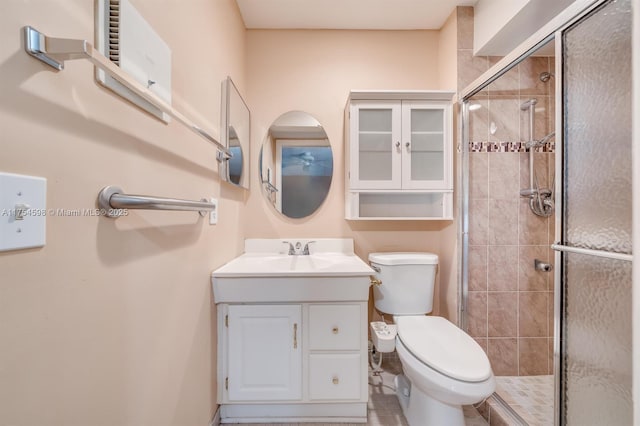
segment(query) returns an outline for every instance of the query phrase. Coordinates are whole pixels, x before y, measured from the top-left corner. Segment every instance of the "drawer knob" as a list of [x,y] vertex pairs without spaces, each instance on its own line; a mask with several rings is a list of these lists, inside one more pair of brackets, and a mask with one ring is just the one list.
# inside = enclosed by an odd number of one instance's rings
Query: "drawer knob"
[[339,378],[335,376],[332,378],[332,382],[334,385],[338,385],[339,383]]
[[339,332],[339,328],[337,327],[333,327],[332,330],[333,334],[338,334]]

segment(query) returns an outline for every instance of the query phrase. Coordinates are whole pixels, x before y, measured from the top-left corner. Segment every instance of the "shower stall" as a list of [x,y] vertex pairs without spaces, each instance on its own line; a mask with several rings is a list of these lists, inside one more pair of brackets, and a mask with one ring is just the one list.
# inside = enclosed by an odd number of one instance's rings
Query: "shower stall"
[[462,139],[460,160],[461,326],[485,349],[499,384],[493,399],[513,417],[527,424],[631,424],[631,155],[631,0],[580,1],[521,47],[501,61],[462,93]]

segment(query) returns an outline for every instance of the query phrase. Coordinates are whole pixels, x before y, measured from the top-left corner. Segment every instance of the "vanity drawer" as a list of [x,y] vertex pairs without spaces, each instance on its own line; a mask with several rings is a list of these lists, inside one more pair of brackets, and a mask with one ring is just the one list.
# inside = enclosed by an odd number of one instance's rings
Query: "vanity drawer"
[[361,337],[361,306],[356,304],[350,305],[334,305],[316,304],[309,306],[309,343],[310,350],[359,350]]
[[361,364],[361,358],[360,354],[311,354],[309,360],[309,398],[312,400],[333,400],[360,399],[361,395],[361,382],[360,378]]

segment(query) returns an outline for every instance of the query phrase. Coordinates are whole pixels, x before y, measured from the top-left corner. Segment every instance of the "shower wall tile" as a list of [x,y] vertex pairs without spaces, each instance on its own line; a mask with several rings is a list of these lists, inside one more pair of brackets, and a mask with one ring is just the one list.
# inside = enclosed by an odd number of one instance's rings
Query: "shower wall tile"
[[[489,63],[486,56],[473,56],[473,49],[459,49],[457,54],[458,66],[458,87],[460,91],[468,86],[482,74],[489,69]],[[475,96],[486,96],[486,92],[481,92]]]
[[520,132],[519,107],[520,102],[517,94],[515,97],[507,96],[500,97],[492,96],[489,100],[489,128],[495,126],[495,132],[492,134],[490,130],[489,137],[489,141],[518,141]]
[[549,355],[548,352],[549,346],[547,338],[520,338],[518,341],[518,352],[519,375],[540,375],[547,374],[548,370]]
[[488,198],[489,190],[489,178],[488,153],[469,153],[469,198],[473,199],[476,198]]
[[[544,188],[551,189],[552,180],[550,179],[549,164],[549,157],[552,154],[541,152],[534,152],[534,179],[533,186],[535,187],[537,181],[539,187]],[[520,153],[520,171],[519,184],[520,188],[530,188],[530,177],[529,173],[530,169],[529,153]]]
[[[517,99],[519,95],[519,66],[518,64],[488,86],[489,96],[501,96],[505,95]],[[495,57],[489,56],[489,63],[491,67],[502,59],[502,57]]]
[[474,338],[474,340],[478,343],[485,353],[487,353],[488,338]]
[[474,109],[469,111],[469,125],[470,129],[469,140],[475,142],[487,141],[489,137],[489,129],[488,125],[489,121],[489,105],[488,100],[474,97],[470,104],[476,107]]
[[470,6],[459,6],[456,8],[457,28],[457,49],[473,49],[474,17],[474,9]]
[[489,268],[488,269],[488,291],[516,291],[518,288],[518,264],[513,260],[517,255],[517,246],[497,246],[492,245],[488,247]]
[[548,292],[519,292],[518,309],[519,316],[518,321],[518,337],[548,337],[548,320],[547,316],[548,300]]
[[500,375],[511,376],[518,375],[518,346],[516,338],[496,339],[489,338],[488,341],[488,355],[494,375]]
[[518,245],[518,200],[497,200],[489,199],[489,219],[488,240],[490,245]]
[[548,238],[548,219],[543,217],[538,216],[533,213],[530,208],[528,199],[522,199],[518,201],[519,215],[518,219],[519,223],[518,237],[520,245],[546,245],[549,243]]
[[488,218],[489,203],[489,199],[469,199],[469,245],[486,245],[488,240],[488,236],[489,216]]
[[486,244],[481,246],[469,246],[469,268],[468,287],[469,291],[487,291],[487,248]]
[[469,291],[468,296],[468,332],[471,337],[487,337],[487,292],[481,292]]
[[549,256],[548,246],[519,246],[519,265],[518,280],[519,286],[518,290],[523,291],[548,291],[548,280],[552,272],[537,271],[534,266],[535,258],[545,262],[549,262],[548,254]]
[[549,86],[555,81],[551,80],[545,83],[540,80],[540,75],[544,72],[549,72],[549,61],[547,57],[537,57],[531,56],[519,63],[520,71],[519,75],[520,79],[520,95],[540,95],[549,96]]
[[512,199],[519,195],[519,153],[505,153],[500,155],[492,155],[488,157],[489,167],[489,199]]
[[489,292],[487,297],[488,315],[488,337],[517,337],[517,292]]

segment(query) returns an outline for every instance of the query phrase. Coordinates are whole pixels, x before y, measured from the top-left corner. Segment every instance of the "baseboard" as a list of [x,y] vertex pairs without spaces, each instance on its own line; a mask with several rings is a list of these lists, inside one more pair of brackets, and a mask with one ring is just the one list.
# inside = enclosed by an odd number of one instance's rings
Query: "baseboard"
[[212,419],[209,424],[209,426],[220,426],[221,422],[221,420],[220,405],[218,405],[215,413]]

